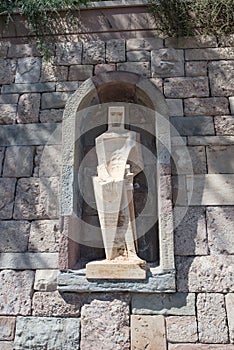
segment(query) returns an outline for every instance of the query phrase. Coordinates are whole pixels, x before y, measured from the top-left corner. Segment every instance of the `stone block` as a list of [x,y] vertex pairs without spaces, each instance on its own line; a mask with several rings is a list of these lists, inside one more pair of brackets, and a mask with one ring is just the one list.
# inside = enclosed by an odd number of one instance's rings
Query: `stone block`
[[190,205],[200,206],[201,205],[234,205],[234,198],[233,194],[234,184],[234,174],[208,174],[206,175],[186,175],[187,187],[188,197],[191,198]]
[[14,216],[15,219],[25,219],[30,220],[37,219],[56,218],[58,215],[58,180],[55,176],[54,178],[23,178],[18,180],[15,203]]
[[16,65],[16,61],[7,59],[8,60],[2,59],[0,59],[0,84],[10,84],[14,82],[15,77]]
[[7,43],[1,42],[0,47],[0,56],[1,58],[5,58],[7,56],[8,50],[9,48]]
[[164,80],[164,92],[166,97],[171,98],[179,98],[200,97],[208,97],[209,95],[209,89],[208,78],[206,77],[187,77],[185,78],[168,78]]
[[182,343],[186,342],[193,343],[197,342],[198,338],[197,331],[197,324],[196,317],[194,316],[171,316],[166,318],[167,336],[167,340],[170,342],[178,343],[182,342]]
[[37,270],[35,276],[34,286],[34,290],[39,291],[45,291],[49,292],[54,291],[57,289],[57,279],[58,271],[56,270]]
[[233,237],[233,227],[234,207],[211,207],[207,209],[207,225],[208,237],[210,253],[213,254],[234,254]]
[[125,40],[119,39],[111,39],[113,40],[108,40],[106,43],[106,60],[108,63],[113,62],[111,63],[123,62],[126,60],[125,53]]
[[62,350],[79,349],[79,344],[80,322],[79,318],[38,317],[18,317],[16,325],[16,333],[14,347],[15,350],[48,349],[46,350]]
[[0,104],[13,104],[13,105],[18,103],[19,95],[20,94],[11,94],[7,95],[0,95]]
[[173,175],[180,174],[199,174],[206,173],[207,169],[206,168],[206,160],[205,147],[200,146],[192,147],[188,147],[184,145],[185,146],[173,146],[172,149],[171,154],[173,161],[172,169],[172,173]]
[[165,45],[166,47],[183,48],[181,49],[190,48],[199,48],[216,47],[217,45],[217,40],[215,36],[207,35],[204,36],[200,35],[196,35],[198,36],[188,37],[180,37],[176,38],[170,37],[165,39]]
[[8,270],[4,271],[0,271],[0,275],[1,288],[0,295],[0,314],[3,315],[29,315],[31,312],[31,299],[33,283],[34,275],[34,271],[17,271]]
[[[216,131],[216,135],[233,135],[234,137],[234,115],[232,116],[218,116],[214,118],[215,129]],[[233,108],[232,114],[234,114],[234,105]],[[230,97],[229,100],[230,102]],[[230,103],[231,105],[231,102]]]
[[61,43],[57,43],[56,46],[56,57],[55,61],[57,65],[67,65],[67,66],[75,64],[81,64],[82,54],[82,43],[80,42],[66,42],[65,44]]
[[0,147],[0,177],[2,174],[2,167],[5,154],[5,147]]
[[204,208],[200,208],[190,207],[191,208],[183,207],[174,207],[174,213],[175,251],[175,255],[187,256],[196,255],[208,255],[208,249],[206,233],[206,225],[205,212]]
[[155,50],[163,48],[163,39],[157,38],[132,38],[134,39],[129,39],[126,41],[126,45],[127,51],[144,50]]
[[229,114],[228,101],[228,99],[224,97],[212,97],[208,98],[189,98],[184,101],[184,112],[186,116],[199,116],[203,115],[208,116],[212,115],[212,116]]
[[11,146],[6,148],[4,164],[3,175],[5,177],[29,177],[32,175],[33,165],[34,151],[34,147],[30,146]]
[[57,176],[59,177],[61,172],[62,156],[62,146],[60,145],[46,145],[41,149],[40,154],[40,159],[37,159],[37,164],[36,164],[39,168],[39,177],[50,177]]
[[56,91],[61,91],[68,92],[66,91],[70,92],[69,91],[73,92],[78,89],[81,83],[77,81],[71,82],[62,82],[56,83]]
[[83,44],[83,56],[82,63],[85,64],[97,64],[104,63],[105,61],[105,42],[98,40],[100,41],[90,41]]
[[210,255],[212,256],[190,257],[177,257],[176,261],[177,263],[177,285],[178,291],[183,292],[192,292],[221,293],[230,291],[234,291],[234,282],[232,268],[234,261],[234,257],[225,255]]
[[190,62],[185,62],[185,72],[186,76],[191,77],[207,76],[207,61],[188,61]]
[[55,91],[55,84],[56,83],[52,82],[44,83],[32,83],[34,84],[28,83],[17,84],[3,85],[2,88],[2,94],[6,94],[23,93],[31,93],[35,92],[36,93],[43,92],[47,92],[51,91],[51,92]]
[[233,174],[234,172],[234,161],[233,157],[234,151],[234,146],[229,145],[231,146],[208,146],[207,149],[207,155],[208,173],[214,174],[218,173],[217,174],[221,173],[228,174],[228,173]]
[[202,293],[197,295],[197,310],[198,326],[199,338],[200,342],[205,343],[228,343],[228,332],[226,320],[226,315],[225,306],[224,295],[220,294],[208,294]]
[[28,247],[28,251],[35,252],[58,252],[59,248],[60,233],[59,228],[59,224],[58,220],[41,220],[39,221],[33,221],[31,225],[29,239]]
[[60,123],[62,120],[63,113],[63,109],[49,109],[47,110],[42,110],[40,113],[39,118],[41,123]]
[[228,320],[229,334],[230,342],[233,343],[234,343],[234,293],[229,293],[225,296],[226,304],[227,316]]
[[151,55],[150,51],[147,51],[143,50],[141,51],[131,51],[127,52],[127,61],[136,62],[142,62],[150,61],[151,57]]
[[183,116],[183,104],[182,99],[166,99],[166,101],[169,111],[169,116]]
[[163,94],[163,79],[161,78],[151,78],[150,80]]
[[0,104],[0,124],[15,124],[16,116],[17,105],[13,104]]
[[116,69],[116,65],[113,63],[109,63],[111,64],[99,64],[95,65],[94,72],[95,75],[112,71],[115,71]]
[[33,312],[33,316],[54,317],[60,316],[65,317],[78,317],[80,314],[80,301],[79,294],[61,294],[57,291],[52,292],[38,292],[34,293],[32,305]]
[[39,53],[36,46],[31,44],[14,44],[9,46],[8,52],[7,56],[10,58],[17,58],[34,56],[38,56],[39,54]]
[[68,67],[64,66],[57,66],[51,63],[52,62],[47,62],[43,61],[42,64],[41,74],[40,81],[43,82],[49,82],[66,81],[68,76]]
[[177,77],[184,76],[184,57],[183,50],[167,49],[161,49],[157,50],[153,50],[151,53],[151,66],[152,76],[155,77],[160,77],[164,78],[169,77]]
[[83,81],[93,76],[93,65],[88,65],[88,64],[86,65],[78,65],[72,66],[70,67],[68,80],[73,81]]
[[1,195],[0,212],[0,219],[12,219],[14,201],[14,197],[16,180],[15,179],[7,178],[0,178],[0,191]]
[[227,47],[225,48],[215,48],[195,49],[189,49],[185,50],[185,60],[188,61],[199,61],[218,60],[230,60],[234,59],[234,53],[232,48]]
[[[214,127],[213,118],[208,116],[197,116],[195,117],[171,117],[171,125],[178,131],[181,136],[206,135],[214,135],[215,131],[214,132]],[[172,128],[171,132],[173,136],[175,133]]]
[[150,66],[149,62],[125,62],[123,63],[118,63],[117,66],[117,70],[119,71],[123,71],[132,72],[140,75],[145,77],[149,77],[150,75]]
[[[215,62],[210,62],[208,66],[210,83],[211,93],[212,96],[230,96],[234,94],[234,62],[232,61],[219,61]],[[233,58],[234,60],[234,55]]]
[[187,195],[186,176],[184,175],[179,175],[177,176],[172,176],[172,182],[173,200],[173,204],[176,206],[185,206],[188,204]]
[[164,317],[159,315],[160,316],[145,316],[131,315],[131,350],[146,349],[162,350],[166,350],[166,341],[165,326]]
[[52,92],[50,93],[46,93],[42,94],[41,103],[41,109],[55,109],[64,108],[67,101],[71,94],[72,93],[64,92]]
[[1,243],[0,252],[25,252],[27,249],[30,226],[30,223],[29,223],[25,221],[1,221],[0,224],[0,239]]
[[191,316],[195,315],[195,295],[191,293],[187,294],[188,293],[176,293],[172,294],[156,294],[152,295],[148,294],[146,295],[134,294],[132,297],[132,313],[139,315],[147,314],[170,315],[178,315],[185,316],[191,315]]
[[116,298],[110,301],[98,300],[94,300],[82,307],[81,314],[81,324],[82,330],[80,347],[84,350],[89,350],[95,348],[102,348],[105,343],[105,349],[126,350],[130,348],[129,329],[129,306],[127,302],[118,298]]
[[12,269],[16,270],[31,269],[56,269],[58,266],[58,254],[56,253],[2,253],[0,257],[0,269]]
[[1,350],[13,350],[13,346],[14,346],[13,342],[7,341],[0,341],[0,346]]
[[200,136],[202,137],[194,136],[190,136],[192,137],[188,137],[188,145],[194,146],[201,145],[205,146],[216,145],[233,145],[234,143],[234,136]]
[[[0,340],[12,340],[14,339],[15,321],[15,317],[0,316]],[[0,344],[1,346],[1,342]]]
[[17,68],[16,72],[15,83],[19,84],[22,83],[22,84],[29,83],[35,83],[39,82],[41,70],[41,59],[37,57],[29,57],[31,58],[25,57],[27,58],[19,58],[18,61]]
[[169,349],[167,350],[233,350],[233,345],[229,344],[221,345],[223,344],[192,344],[187,343],[183,344],[169,344]]

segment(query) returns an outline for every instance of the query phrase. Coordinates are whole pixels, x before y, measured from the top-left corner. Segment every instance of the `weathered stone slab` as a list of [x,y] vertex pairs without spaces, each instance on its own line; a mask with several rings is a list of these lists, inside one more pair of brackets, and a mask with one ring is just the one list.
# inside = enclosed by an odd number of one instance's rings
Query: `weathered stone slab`
[[234,59],[234,53],[232,48],[227,47],[225,48],[216,48],[196,49],[191,49],[185,50],[185,59],[188,60],[194,61],[217,60],[225,60],[225,59],[229,60]]
[[173,294],[160,294],[152,295],[148,294],[142,295],[138,294],[134,294],[132,298],[132,314],[147,314],[170,315],[179,315],[183,316],[190,315],[195,315],[195,295],[191,293],[187,294],[188,293],[177,293]]
[[58,252],[59,248],[60,235],[59,228],[59,224],[58,220],[41,220],[39,221],[33,221],[31,225],[30,233],[29,237],[28,250],[32,252]]
[[30,93],[37,92],[35,93],[43,92],[47,92],[51,91],[51,92],[55,91],[55,83],[49,82],[45,83],[31,83],[33,84],[27,83],[17,84],[3,85],[2,90],[2,94],[22,93]]
[[116,69],[116,64],[112,63],[110,64],[99,64],[95,65],[94,70],[94,74],[97,75],[103,73],[109,72],[111,71],[115,71]]
[[198,326],[199,338],[200,342],[205,343],[228,343],[228,332],[226,320],[226,313],[225,308],[224,295],[220,294],[208,294],[202,293],[197,295],[197,310]]
[[226,306],[228,322],[229,332],[230,342],[233,343],[234,343],[234,293],[230,293],[225,296],[226,304]]
[[154,50],[163,48],[163,40],[159,38],[134,38],[132,39],[128,39],[126,42],[127,51],[142,50]]
[[64,92],[53,92],[49,93],[46,93],[42,94],[41,105],[41,109],[47,109],[56,108],[54,109],[64,108],[65,105],[67,101],[71,94],[72,93]]
[[203,115],[208,116],[212,115],[212,116],[229,114],[228,101],[228,99],[224,97],[212,97],[208,98],[189,98],[184,101],[184,112],[186,116],[198,116]]
[[151,53],[151,66],[152,76],[155,77],[160,77],[164,78],[167,77],[171,77],[184,76],[184,57],[183,50],[177,50],[173,49],[169,48],[171,49],[165,49],[153,50]]
[[108,40],[106,43],[106,60],[108,63],[111,62],[115,63],[118,62],[123,62],[126,60],[125,53],[125,40],[119,39],[111,39],[113,40]]
[[0,95],[0,104],[16,104],[18,103],[19,95],[20,94],[10,94],[8,95]]
[[203,36],[199,35],[191,37],[180,37],[176,38],[170,37],[165,39],[165,45],[166,47],[183,48],[199,48],[216,47],[217,45],[217,40],[215,36],[207,35]]
[[17,105],[13,104],[0,104],[0,124],[14,124],[16,119],[16,115]]
[[58,264],[57,265],[58,259],[58,254],[56,253],[2,253],[0,257],[0,268],[3,269],[13,269],[17,270],[30,269],[56,269]]
[[131,51],[127,52],[127,61],[136,62],[143,62],[150,61],[151,57],[151,55],[150,51],[145,51],[145,50],[143,51]]
[[[15,317],[12,317],[0,316],[0,340],[12,340],[14,339],[15,321]],[[1,346],[1,342],[0,344]]]
[[13,350],[13,344],[14,346],[13,342],[7,341],[0,341],[0,346],[1,350]]
[[188,61],[190,62],[185,62],[185,72],[186,76],[191,77],[207,76],[207,62],[205,61]]
[[58,271],[56,270],[50,270],[46,269],[48,270],[37,270],[35,276],[34,286],[34,290],[41,291],[45,291],[49,292],[54,291],[57,289],[57,279]]
[[90,304],[86,304],[82,307],[81,314],[81,349],[88,350],[95,348],[102,348],[104,343],[106,349],[128,350],[130,345],[129,332],[129,304],[125,301],[117,298],[111,301],[93,300]]
[[234,94],[234,62],[232,61],[218,61],[216,62],[210,62],[208,66],[209,70],[209,74],[211,93],[212,96],[230,96]]
[[16,119],[18,124],[23,123],[36,123],[38,122],[38,118],[40,106],[40,94],[36,94],[29,93],[31,94],[24,94],[20,96],[17,113]]
[[60,82],[56,83],[56,91],[69,92],[69,91],[73,92],[78,89],[81,84],[80,82],[76,81],[72,82]]
[[83,45],[83,56],[82,63],[85,64],[97,64],[104,63],[105,61],[105,43],[102,41],[88,41],[90,42],[85,42]]
[[171,154],[173,159],[172,172],[173,175],[180,174],[199,174],[206,173],[207,171],[206,164],[206,160],[205,147],[200,146],[194,147],[188,147],[184,145],[185,146],[174,146],[173,145]]
[[[184,136],[203,135],[214,135],[214,129],[213,118],[208,116],[204,117],[197,116],[195,117],[171,117],[171,124],[176,128],[180,135]],[[171,133],[174,134],[172,129]]]
[[65,44],[63,43],[57,43],[56,46],[56,57],[55,61],[57,65],[66,65],[81,64],[82,54],[82,43],[80,42],[66,42]]
[[[217,136],[218,135],[233,135],[234,137],[234,116],[219,116],[214,118],[215,128]],[[234,113],[234,109],[232,113],[233,115]],[[230,102],[230,97],[229,100]]]
[[166,102],[168,106],[169,112],[169,116],[183,116],[183,106],[182,99],[166,99]]
[[205,136],[201,137],[195,136],[190,136],[192,137],[188,137],[188,145],[194,146],[197,145],[209,146],[210,145],[220,145],[218,146],[225,145],[229,145],[234,144],[234,136]]
[[[192,207],[188,208],[184,207],[175,207],[174,210],[175,246],[175,255],[187,256],[196,255],[208,255],[208,249],[206,233],[206,225],[205,212],[204,208],[196,208]],[[183,216],[184,213],[186,213],[184,217]]]
[[178,343],[182,342],[182,343],[186,342],[193,343],[197,342],[198,338],[197,331],[197,326],[196,317],[194,316],[171,316],[166,318],[167,334],[167,340],[170,342]]
[[234,173],[234,161],[233,157],[234,151],[234,146],[211,146],[207,147],[207,155],[208,173],[215,174],[217,173],[232,174]]
[[150,75],[150,66],[149,62],[125,62],[121,63],[117,63],[117,70],[119,71],[123,71],[132,72],[141,75],[145,77],[149,77]]
[[62,156],[62,146],[60,145],[51,145],[47,146],[47,145],[41,149],[40,160],[38,158],[38,162],[37,166],[39,167],[39,177],[47,177],[60,176],[61,172]]
[[46,110],[48,109],[41,111],[39,117],[41,123],[57,123],[62,122],[63,110],[64,109],[52,109]]
[[229,344],[224,344],[226,345],[220,344],[191,344],[187,343],[185,344],[169,344],[169,350],[232,350],[234,349],[233,345]]
[[0,315],[17,315],[19,314],[24,315],[29,315],[31,312],[31,296],[33,284],[34,275],[34,271],[15,271],[8,270],[0,272],[0,280],[1,284],[0,297]]
[[179,257],[176,259],[177,265],[177,285],[178,291],[183,292],[194,292],[219,293],[226,292],[234,290],[234,282],[232,268],[234,261],[234,257],[225,255],[211,255],[213,256],[191,257]]
[[184,175],[179,175],[177,176],[172,176],[172,182],[173,200],[173,204],[176,206],[186,206],[188,203],[187,195],[186,176]]
[[209,89],[208,78],[206,77],[198,77],[192,78],[189,77],[185,78],[169,78],[165,79],[164,84],[164,92],[166,97],[171,98],[179,98],[200,97],[208,97],[209,95]]
[[32,44],[14,44],[9,46],[8,52],[7,56],[10,58],[17,58],[35,56],[39,56],[39,53],[36,46]]
[[0,242],[1,240],[0,252],[25,252],[27,249],[30,226],[30,223],[29,223],[25,221],[0,221]]
[[6,148],[4,164],[3,175],[5,177],[28,177],[32,176],[33,165],[34,151],[34,147],[26,146],[11,146]]
[[33,316],[54,317],[60,316],[67,317],[76,317],[80,315],[80,306],[79,295],[73,294],[66,294],[68,295],[59,294],[57,290],[53,292],[38,292],[34,293],[32,305],[33,311]]
[[14,345],[14,349],[17,350],[45,349],[50,350],[62,350],[79,349],[79,343],[80,321],[78,318],[39,317],[18,317],[16,327],[16,335]]
[[83,81],[87,79],[93,75],[93,65],[88,65],[89,64],[85,65],[79,65],[71,66],[69,72],[69,76],[68,80],[73,81]]
[[22,84],[29,83],[35,83],[39,82],[41,67],[41,59],[37,57],[29,57],[31,58],[25,57],[27,58],[19,58],[16,72],[15,83],[19,84],[20,83],[24,83]]
[[15,179],[5,178],[0,178],[0,191],[1,195],[0,210],[0,218],[3,219],[10,219],[12,218],[14,201],[14,196],[16,180]]
[[0,59],[0,84],[10,84],[14,82],[16,67],[16,61],[7,59],[8,60],[2,59]]
[[164,317],[159,315],[160,316],[147,316],[131,315],[131,350],[135,350],[142,349],[166,350],[166,339],[165,328]]
[[0,175],[2,175],[2,168],[4,167],[2,167],[5,154],[5,147],[0,147]]
[[207,217],[207,227],[208,235],[209,247],[211,254],[234,254],[233,235],[233,227],[234,207],[211,207],[206,209]]
[[234,205],[234,174],[208,174],[206,175],[186,175],[188,196],[191,197],[190,205]]

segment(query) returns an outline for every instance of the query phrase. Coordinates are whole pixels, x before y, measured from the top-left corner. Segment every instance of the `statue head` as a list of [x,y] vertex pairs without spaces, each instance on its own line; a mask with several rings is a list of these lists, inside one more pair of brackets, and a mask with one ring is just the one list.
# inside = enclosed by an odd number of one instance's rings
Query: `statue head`
[[124,106],[111,106],[113,107],[108,107],[108,130],[120,129],[124,129],[125,110]]

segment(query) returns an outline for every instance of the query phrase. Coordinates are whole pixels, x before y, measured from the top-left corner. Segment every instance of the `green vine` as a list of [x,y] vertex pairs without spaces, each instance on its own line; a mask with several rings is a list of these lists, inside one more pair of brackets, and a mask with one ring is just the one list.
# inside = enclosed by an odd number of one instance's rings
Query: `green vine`
[[166,35],[172,37],[186,36],[203,35],[215,35],[217,36],[230,34],[234,33],[234,0],[149,0],[149,9],[153,16],[157,30]]

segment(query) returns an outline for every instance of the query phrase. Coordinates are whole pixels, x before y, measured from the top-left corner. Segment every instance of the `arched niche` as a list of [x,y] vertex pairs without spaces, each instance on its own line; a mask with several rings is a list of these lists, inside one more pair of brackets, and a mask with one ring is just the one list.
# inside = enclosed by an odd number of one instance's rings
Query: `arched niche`
[[[62,237],[59,256],[59,268],[63,272],[59,279],[59,287],[61,291],[75,289],[66,282],[66,270],[73,270],[76,279],[83,279],[83,283],[78,281],[78,285],[82,285],[81,291],[88,291],[93,282],[85,281],[85,275],[78,271],[82,264],[82,245],[77,237],[82,231],[83,205],[84,203],[77,179],[84,155],[84,144],[82,138],[86,135],[89,139],[93,139],[104,131],[105,123],[92,120],[92,117],[86,118],[99,109],[103,116],[103,108],[109,105],[125,103],[129,106],[139,106],[139,108],[147,108],[149,115],[153,115],[154,124],[152,128],[152,133],[155,137],[156,169],[155,175],[157,187],[156,202],[158,218],[157,224],[158,244],[158,266],[149,264],[148,277],[140,291],[167,291],[171,292],[175,290],[173,228],[171,182],[170,147],[170,128],[167,105],[162,94],[152,82],[136,74],[128,72],[110,72],[96,76],[85,81],[81,86],[70,98],[67,102],[64,112],[62,130],[63,149],[62,162],[61,193],[61,217]],[[120,290],[133,290],[139,287],[139,282],[128,283],[128,287],[121,286],[121,282],[118,283]],[[84,127],[88,120],[93,126],[88,128],[87,135]],[[106,290],[99,280],[97,290]],[[132,124],[130,119],[129,123],[130,129]],[[94,129],[94,135],[90,134]],[[110,290],[116,290],[115,286]]]

